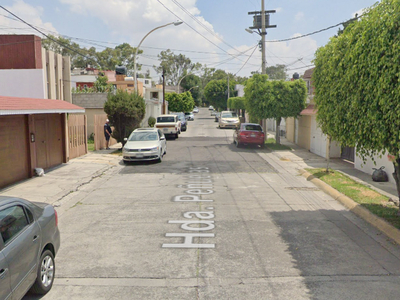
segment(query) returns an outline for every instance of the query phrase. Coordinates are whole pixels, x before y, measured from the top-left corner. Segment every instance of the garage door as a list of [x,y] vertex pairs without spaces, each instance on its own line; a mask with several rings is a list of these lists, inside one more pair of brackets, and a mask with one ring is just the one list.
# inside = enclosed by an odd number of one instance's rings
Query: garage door
[[63,150],[62,121],[62,115],[58,114],[43,114],[41,115],[36,115],[34,116],[36,140],[35,144],[36,146],[36,157],[37,167],[45,169],[56,166],[63,163]]
[[311,123],[311,133],[310,150],[311,152],[326,158],[326,150],[327,140],[326,135],[324,135],[319,127],[318,128],[317,122],[315,116],[312,116]]
[[28,178],[30,170],[29,165],[29,152],[28,143],[27,122],[26,117],[22,115],[16,116],[0,116],[0,188],[15,182]]

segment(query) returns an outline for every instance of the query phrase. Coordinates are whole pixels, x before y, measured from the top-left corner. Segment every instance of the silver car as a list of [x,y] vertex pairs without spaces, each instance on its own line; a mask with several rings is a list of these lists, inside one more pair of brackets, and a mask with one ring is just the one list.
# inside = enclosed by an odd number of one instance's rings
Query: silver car
[[162,161],[163,157],[166,153],[166,140],[164,135],[160,129],[156,128],[138,128],[132,132],[128,138],[125,138],[125,144],[122,150],[123,158],[124,163],[131,161],[157,160],[160,162]]
[[51,288],[53,284],[55,273],[55,257],[60,246],[60,237],[57,214],[53,206],[45,203],[33,203],[21,198],[0,196],[0,299],[21,299],[29,289],[35,294],[46,294]]

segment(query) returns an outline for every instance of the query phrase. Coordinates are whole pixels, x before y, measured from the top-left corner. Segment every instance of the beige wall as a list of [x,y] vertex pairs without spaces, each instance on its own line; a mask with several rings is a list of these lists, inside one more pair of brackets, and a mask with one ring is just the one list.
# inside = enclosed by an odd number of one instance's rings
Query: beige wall
[[85,111],[85,113],[87,117],[87,133],[88,139],[95,131],[95,115],[106,115],[103,108],[86,108]]
[[290,142],[295,143],[295,118],[286,118],[286,139]]
[[297,144],[301,147],[310,150],[311,122],[311,117],[309,116],[300,116],[298,119],[299,128],[298,129],[298,142]]

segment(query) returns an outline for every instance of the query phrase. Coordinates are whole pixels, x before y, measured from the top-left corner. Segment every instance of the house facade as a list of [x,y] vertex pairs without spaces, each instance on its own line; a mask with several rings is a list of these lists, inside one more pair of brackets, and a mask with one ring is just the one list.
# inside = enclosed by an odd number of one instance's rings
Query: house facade
[[395,180],[391,174],[394,172],[393,164],[388,160],[387,155],[389,153],[382,153],[382,155],[376,155],[365,160],[358,156],[356,148],[350,147],[343,147],[338,143],[333,141],[330,146],[326,135],[323,134],[317,123],[316,118],[317,110],[315,109],[314,94],[314,88],[311,79],[314,68],[305,71],[303,79],[306,81],[308,93],[307,100],[307,107],[303,110],[298,118],[286,118],[286,137],[289,141],[309,150],[311,152],[328,159],[328,152],[330,158],[341,158],[354,164],[354,168],[368,174],[372,174],[374,170],[383,166],[388,175],[389,181],[395,184]]
[[0,147],[0,167],[2,171],[0,175],[0,188],[16,182],[33,176],[35,168],[47,169],[66,162],[70,159],[70,145],[67,114],[84,114],[84,108],[71,104],[70,69],[70,59],[42,48],[40,38],[34,35],[0,35],[0,119],[2,147]]
[[311,152],[326,158],[329,156],[331,158],[340,157],[341,153],[341,146],[333,140],[329,146],[329,141],[326,135],[322,133],[322,132],[318,125],[316,118],[317,111],[315,110],[314,93],[314,88],[311,79],[314,68],[305,71],[303,78],[307,85],[307,93],[306,108],[301,112],[299,117],[295,118],[286,118],[286,138],[290,141],[310,151]]

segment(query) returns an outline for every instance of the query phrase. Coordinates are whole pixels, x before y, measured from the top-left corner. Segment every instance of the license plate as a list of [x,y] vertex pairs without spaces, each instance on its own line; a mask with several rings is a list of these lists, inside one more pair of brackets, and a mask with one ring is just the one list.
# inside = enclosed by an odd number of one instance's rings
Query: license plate
[[136,154],[136,158],[143,158],[143,154]]
[[254,134],[249,135],[252,137],[256,137],[256,135]]
[[168,128],[164,128],[163,130],[164,132],[168,132]]

